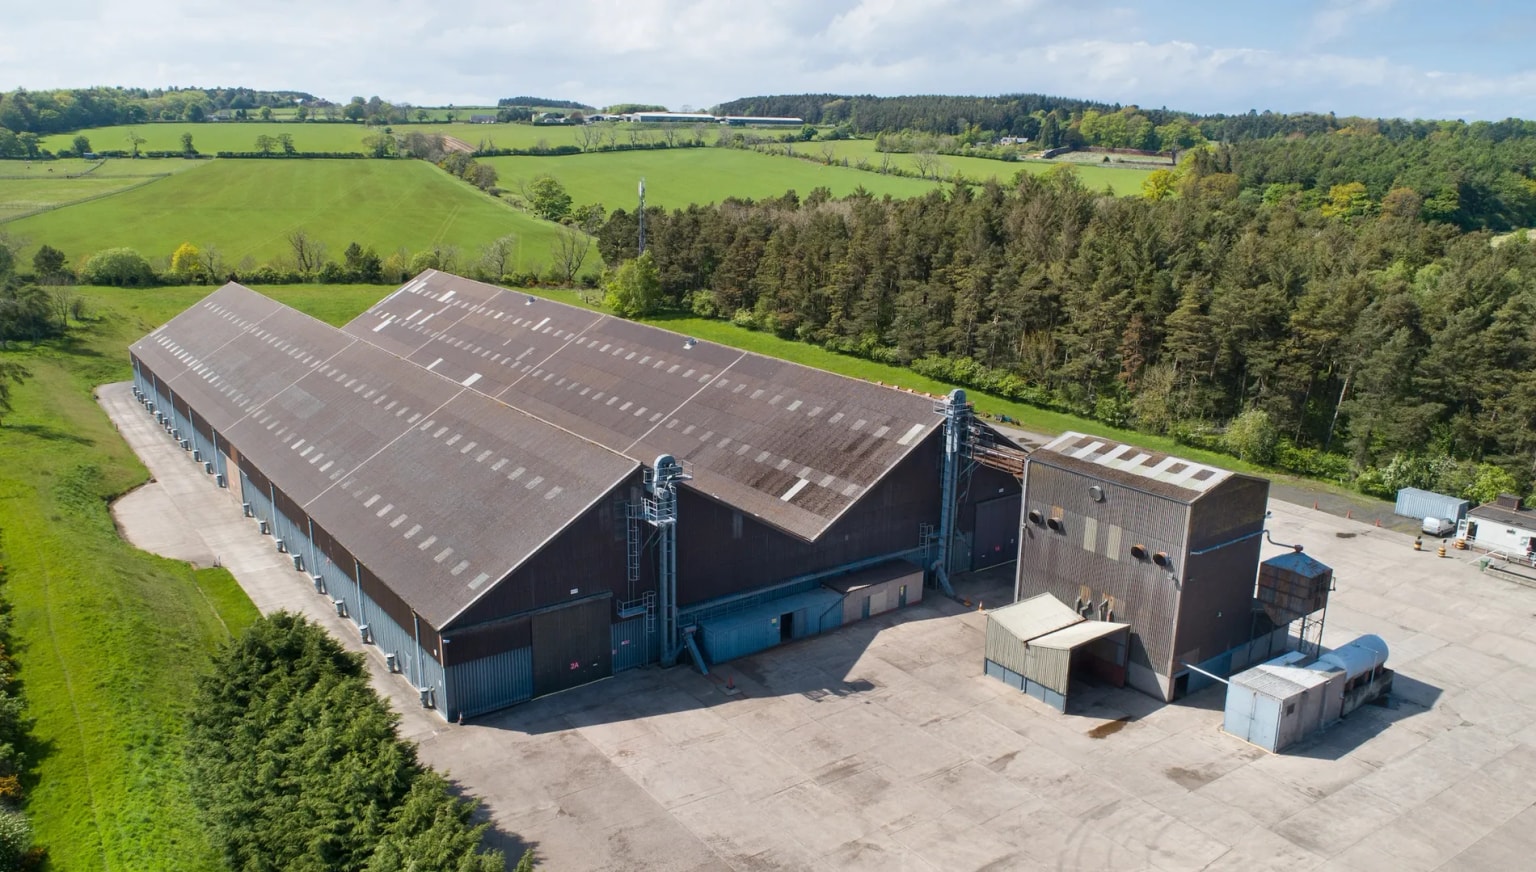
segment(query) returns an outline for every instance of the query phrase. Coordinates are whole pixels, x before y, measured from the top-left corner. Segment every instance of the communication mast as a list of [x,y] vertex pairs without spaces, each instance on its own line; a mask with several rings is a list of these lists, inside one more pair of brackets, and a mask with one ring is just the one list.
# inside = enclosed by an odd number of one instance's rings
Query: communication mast
[[638,186],[639,200],[638,222],[639,226],[638,235],[638,254],[644,254],[646,245],[645,228],[645,181],[642,176]]

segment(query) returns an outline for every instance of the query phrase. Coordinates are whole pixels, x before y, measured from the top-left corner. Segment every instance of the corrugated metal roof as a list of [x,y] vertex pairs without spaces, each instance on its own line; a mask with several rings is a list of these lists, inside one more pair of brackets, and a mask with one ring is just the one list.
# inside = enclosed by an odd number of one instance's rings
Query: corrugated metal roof
[[343,329],[447,377],[647,464],[664,452],[684,461],[694,478],[687,486],[812,542],[941,423],[929,398],[686,337],[679,334],[434,271],[410,281]]
[[1047,592],[988,612],[988,618],[1020,640],[1027,642],[1084,621],[1082,616]]
[[[237,335],[204,339],[202,330],[224,316],[200,303],[134,346],[155,371],[188,399],[279,487],[434,626],[442,628],[589,507],[635,471],[635,462],[292,310],[279,306],[260,318],[245,318]],[[208,299],[230,312],[256,313],[265,298],[239,286],[227,286]]]
[[179,395],[187,400],[217,429],[224,429],[331,355],[354,340],[323,324],[240,286],[231,283],[214,292],[129,348]]
[[1320,671],[1297,667],[1268,664],[1260,664],[1230,678],[1232,684],[1244,687],[1271,698],[1286,699],[1327,683],[1337,673]]
[[1063,650],[1070,650],[1123,630],[1128,630],[1129,624],[1116,622],[1081,620],[1080,622],[1026,641],[1030,646]]
[[[1107,479],[1117,479],[1148,488],[1154,492],[1192,501],[1234,475],[1230,471],[1164,454],[1151,452],[1109,439],[1070,431],[1059,436],[1031,455],[1031,461],[1052,461],[1051,455],[1097,468],[1095,474]],[[1069,463],[1069,468],[1083,468]]]
[[1536,530],[1536,511],[1522,509],[1516,510],[1490,503],[1473,508],[1467,513],[1468,517],[1492,521],[1527,530]]

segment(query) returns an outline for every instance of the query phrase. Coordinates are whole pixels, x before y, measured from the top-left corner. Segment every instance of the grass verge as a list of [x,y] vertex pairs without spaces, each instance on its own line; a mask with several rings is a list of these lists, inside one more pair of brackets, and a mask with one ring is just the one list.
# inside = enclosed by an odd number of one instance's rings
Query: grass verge
[[3,226],[10,235],[25,240],[24,261],[42,244],[50,244],[76,262],[95,251],[118,246],[131,247],[153,262],[170,256],[183,241],[218,249],[231,269],[250,258],[250,266],[291,255],[287,234],[300,229],[327,246],[331,258],[338,260],[349,243],[356,241],[386,257],[400,247],[415,252],[436,245],[456,245],[464,268],[488,242],[511,233],[519,238],[515,260],[518,269],[536,269],[550,263],[557,226],[519,212],[425,162],[404,160],[214,160],[191,172],[178,173],[132,190],[8,222]]
[[91,293],[96,320],[76,328],[69,339],[56,345],[4,352],[30,369],[33,378],[13,390],[13,410],[0,427],[0,543],[9,572],[17,653],[33,719],[37,783],[28,796],[27,811],[55,869],[164,870],[220,869],[188,797],[180,748],[184,709],[199,669],[218,643],[256,618],[256,611],[225,570],[201,570],[135,550],[117,536],[106,501],[144,481],[147,474],[92,398],[98,383],[128,378],[125,347],[140,320],[119,310],[101,293]]

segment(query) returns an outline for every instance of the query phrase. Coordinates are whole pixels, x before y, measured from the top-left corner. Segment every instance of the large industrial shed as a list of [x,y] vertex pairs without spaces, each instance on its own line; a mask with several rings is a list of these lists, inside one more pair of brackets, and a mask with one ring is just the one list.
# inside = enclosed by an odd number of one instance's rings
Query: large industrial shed
[[148,407],[309,577],[445,718],[481,713],[687,652],[699,662],[725,660],[762,646],[762,639],[733,647],[726,627],[746,613],[828,599],[812,622],[807,612],[774,642],[821,632],[868,608],[917,600],[914,571],[934,561],[939,541],[967,543],[951,566],[968,569],[971,554],[992,555],[1012,530],[976,529],[979,503],[1018,502],[1017,481],[990,468],[968,469],[964,488],[943,501],[944,421],[931,398],[853,380],[432,271],[416,278],[339,331],[236,284],[220,289],[131,347],[136,389]]
[[1191,667],[1212,669],[1270,625],[1255,625],[1254,589],[1268,494],[1268,481],[1069,431],[1029,455],[1024,473],[1024,517],[1018,564],[1017,599],[1049,592],[1087,618],[1130,624],[1127,682],[1167,702],[1189,690]]

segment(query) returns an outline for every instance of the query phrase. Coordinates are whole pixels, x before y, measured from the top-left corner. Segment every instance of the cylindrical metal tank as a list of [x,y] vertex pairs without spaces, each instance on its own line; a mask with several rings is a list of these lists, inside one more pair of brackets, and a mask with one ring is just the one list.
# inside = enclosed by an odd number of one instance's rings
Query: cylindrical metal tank
[[1320,671],[1327,671],[1341,668],[1349,679],[1368,673],[1385,664],[1388,656],[1388,647],[1384,640],[1373,634],[1367,634],[1327,654],[1323,655],[1309,668]]

